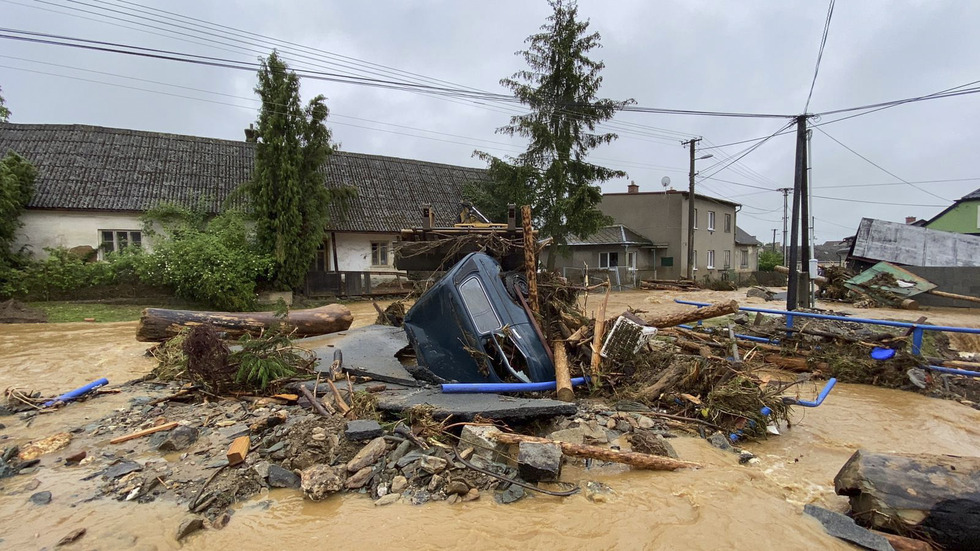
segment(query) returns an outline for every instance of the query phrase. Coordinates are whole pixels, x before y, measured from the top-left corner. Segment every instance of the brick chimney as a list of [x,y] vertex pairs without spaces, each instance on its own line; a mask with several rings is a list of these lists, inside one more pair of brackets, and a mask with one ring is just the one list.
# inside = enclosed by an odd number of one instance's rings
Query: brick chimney
[[254,124],[250,123],[249,128],[245,129],[246,143],[257,143],[257,132],[254,128]]
[[629,185],[628,186],[628,193],[631,194],[635,194],[639,193],[639,186],[634,182],[636,181],[631,181]]
[[916,222],[917,218],[914,216],[907,216],[905,219],[905,224],[910,225]]

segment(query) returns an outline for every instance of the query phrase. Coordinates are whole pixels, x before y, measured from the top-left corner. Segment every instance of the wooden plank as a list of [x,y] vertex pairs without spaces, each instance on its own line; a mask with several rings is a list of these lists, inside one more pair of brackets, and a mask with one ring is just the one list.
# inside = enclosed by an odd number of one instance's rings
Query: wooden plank
[[154,433],[173,429],[177,427],[179,423],[177,422],[169,422],[164,424],[142,430],[126,435],[114,438],[110,440],[110,444],[116,444],[149,435]]
[[229,465],[232,466],[242,463],[247,455],[250,445],[250,438],[246,434],[235,439],[230,446],[226,455]]
[[566,351],[566,343],[559,339],[553,342],[554,360],[556,379],[557,396],[559,400],[566,402],[570,402],[574,401],[574,392],[572,388],[569,368]]

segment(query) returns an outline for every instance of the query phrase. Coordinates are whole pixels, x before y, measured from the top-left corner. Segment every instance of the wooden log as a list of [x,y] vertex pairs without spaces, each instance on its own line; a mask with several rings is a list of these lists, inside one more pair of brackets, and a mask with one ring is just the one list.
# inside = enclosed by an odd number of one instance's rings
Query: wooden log
[[325,404],[320,402],[317,398],[304,384],[299,387],[304,396],[311,404],[321,415],[329,418],[330,414],[325,407]]
[[242,463],[246,457],[250,447],[250,439],[248,435],[244,435],[235,439],[230,446],[226,455],[229,466],[233,466]]
[[574,402],[574,392],[572,388],[569,368],[566,351],[566,343],[562,340],[558,340],[553,341],[554,363],[556,378],[557,396],[559,400],[567,402]]
[[637,392],[637,399],[642,400],[659,400],[664,393],[672,389],[678,388],[685,378],[697,367],[703,365],[706,360],[709,356],[685,356],[677,355],[673,359],[669,367],[665,369],[655,383],[642,389]]
[[328,378],[326,381],[331,389],[333,395],[335,400],[336,405],[340,412],[345,415],[349,412],[351,408],[346,402],[341,395],[339,390],[332,380]]
[[934,290],[927,291],[927,293],[937,296],[947,298],[972,302],[980,303],[980,298],[971,296],[956,294],[937,290],[933,289]]
[[763,357],[764,362],[778,366],[783,369],[794,372],[805,373],[811,372],[815,370],[809,366],[805,358],[789,357],[781,356],[774,354],[768,354]]
[[487,436],[501,443],[508,444],[519,444],[523,442],[546,444],[558,444],[565,455],[589,458],[626,464],[636,468],[651,470],[674,470],[682,468],[701,468],[699,463],[685,461],[664,457],[635,452],[624,452],[595,446],[555,441],[544,438],[494,431],[488,431]]
[[871,532],[885,538],[895,551],[935,551],[935,548],[927,542],[913,539],[894,534],[872,530]]
[[[521,206],[526,276],[529,290],[528,297],[529,306],[534,313],[539,313],[539,305],[537,279],[537,267],[536,250],[534,240],[534,234],[532,226],[531,209],[529,205]],[[550,254],[554,254],[553,250]]]
[[595,321],[595,326],[593,338],[593,347],[590,365],[590,370],[591,374],[594,379],[594,384],[600,384],[599,368],[601,362],[601,358],[600,354],[605,327],[605,313],[611,291],[611,286],[607,282],[605,296],[603,301],[600,306],[598,314]]
[[[210,323],[230,337],[238,337],[246,333],[257,335],[262,331],[281,322],[272,312],[205,312],[151,308],[143,309],[137,330],[137,340],[143,342],[153,342],[164,341],[175,336],[182,327]],[[333,304],[316,308],[290,311],[285,323],[295,329],[294,337],[299,338],[326,334],[345,330],[349,328],[353,320],[353,316],[347,307],[337,304]]]
[[722,303],[717,303],[704,307],[673,314],[647,316],[643,318],[647,325],[660,328],[673,326],[716,317],[737,312],[739,307],[738,302],[733,299],[728,302]]
[[834,478],[836,494],[848,496],[854,519],[868,526],[908,533],[922,534],[941,547],[947,549],[977,549],[980,542],[980,523],[976,520],[980,511],[980,458],[945,455],[913,454],[881,454],[860,450],[855,452]]
[[110,440],[110,444],[116,444],[149,435],[154,433],[173,429],[178,426],[178,422],[170,422],[142,430],[126,435],[117,437]]

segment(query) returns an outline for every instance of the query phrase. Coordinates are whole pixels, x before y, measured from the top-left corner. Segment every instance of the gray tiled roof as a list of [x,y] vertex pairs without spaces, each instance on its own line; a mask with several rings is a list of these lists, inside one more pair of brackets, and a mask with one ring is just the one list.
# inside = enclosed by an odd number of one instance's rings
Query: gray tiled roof
[[[217,212],[221,204],[238,185],[250,178],[254,160],[254,144],[237,141],[81,125],[13,124],[0,122],[0,157],[12,149],[30,161],[39,169],[35,194],[27,208],[142,212],[160,203],[195,204],[204,199],[210,212]],[[397,158],[338,151],[331,156],[325,168],[325,184],[329,186],[350,185],[358,189],[357,197],[350,202],[345,215],[334,213],[331,229],[339,231],[396,232],[403,228],[421,225],[421,206],[427,202],[435,207],[438,225],[449,225],[454,221],[462,198],[462,187],[466,182],[487,179],[486,170]]]
[[978,189],[964,196],[960,199],[961,200],[959,201],[980,199],[980,189]]
[[749,234],[737,226],[736,227],[736,232],[734,241],[738,245],[757,246],[762,244],[755,237]]
[[653,242],[637,233],[622,224],[602,227],[594,234],[584,239],[577,236],[570,236],[568,240],[568,246],[574,246],[599,245],[629,245],[652,246]]

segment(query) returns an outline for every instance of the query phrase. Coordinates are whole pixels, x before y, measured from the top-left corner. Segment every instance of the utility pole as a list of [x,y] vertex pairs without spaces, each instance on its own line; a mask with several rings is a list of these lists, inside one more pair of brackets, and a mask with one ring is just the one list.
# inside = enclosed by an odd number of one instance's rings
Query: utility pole
[[[786,310],[792,311],[796,309],[799,303],[800,277],[799,263],[800,257],[800,219],[802,203],[806,194],[806,125],[807,115],[801,115],[796,118],[797,130],[796,157],[793,196],[793,203],[791,227],[791,242],[789,248],[789,275]],[[807,289],[808,278],[803,288]],[[803,224],[807,225],[805,218]]]
[[694,281],[695,257],[694,240],[695,224],[695,147],[700,138],[696,139],[692,139],[681,143],[689,146],[690,156],[689,179],[688,212],[687,279]]
[[772,252],[775,252],[776,236],[778,229],[779,228],[774,228],[773,231],[773,237],[771,243],[771,248]]
[[788,218],[787,220],[788,210],[788,194],[791,188],[780,188],[776,190],[782,192],[784,197],[783,214],[782,220],[783,224],[782,231],[782,249],[783,261],[786,262],[787,254],[787,226]]

